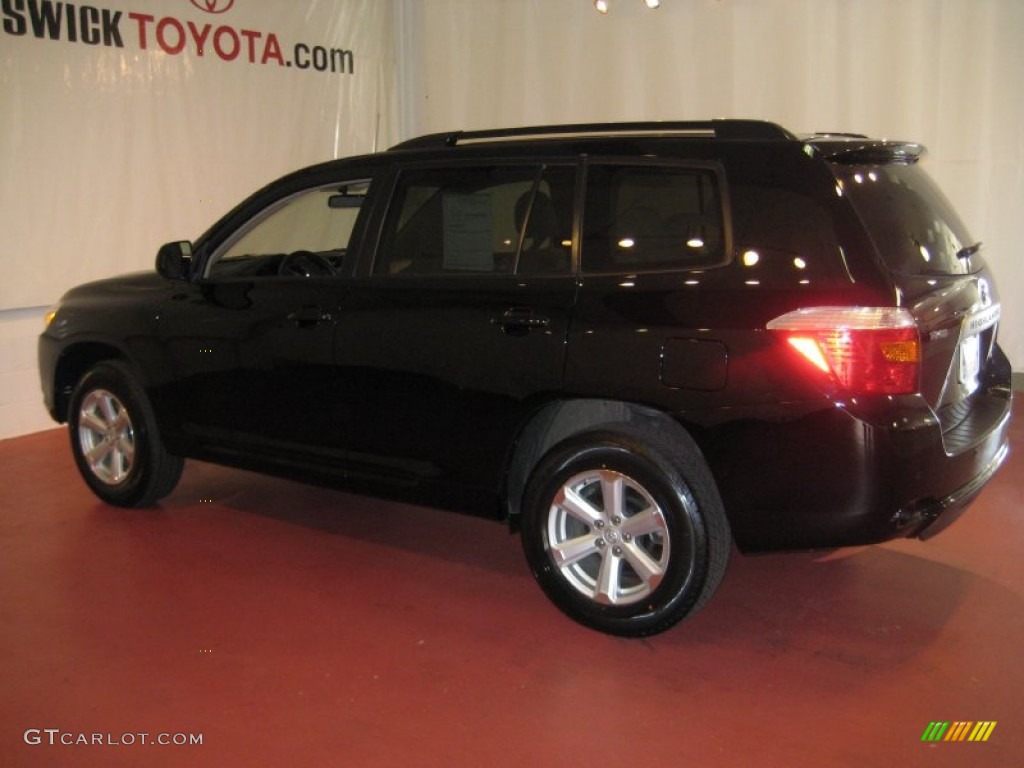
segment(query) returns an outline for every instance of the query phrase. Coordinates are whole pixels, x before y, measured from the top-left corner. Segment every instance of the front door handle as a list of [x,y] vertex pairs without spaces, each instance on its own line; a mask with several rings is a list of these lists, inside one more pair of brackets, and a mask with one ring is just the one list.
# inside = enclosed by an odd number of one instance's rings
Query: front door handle
[[504,332],[511,335],[523,335],[533,329],[550,327],[550,318],[535,313],[531,308],[509,308],[499,316],[491,318],[490,322],[501,327]]

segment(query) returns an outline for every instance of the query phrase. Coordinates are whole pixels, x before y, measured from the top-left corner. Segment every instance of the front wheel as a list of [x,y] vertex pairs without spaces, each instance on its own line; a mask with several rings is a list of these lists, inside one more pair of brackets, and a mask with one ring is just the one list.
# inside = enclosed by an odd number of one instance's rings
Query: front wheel
[[69,413],[69,428],[72,450],[79,471],[90,488],[101,500],[114,505],[126,507],[143,507],[151,505],[171,492],[182,475],[183,459],[168,453],[161,442],[152,408],[145,393],[126,364],[117,361],[106,361],[96,365],[81,378],[72,395]]
[[625,636],[646,636],[666,630],[701,607],[710,598],[724,575],[731,544],[729,529],[714,481],[695,443],[684,433],[670,437],[624,427],[619,430],[578,435],[555,447],[536,467],[528,486],[523,509],[522,532],[524,551],[539,585],[562,611],[580,623],[604,632]]

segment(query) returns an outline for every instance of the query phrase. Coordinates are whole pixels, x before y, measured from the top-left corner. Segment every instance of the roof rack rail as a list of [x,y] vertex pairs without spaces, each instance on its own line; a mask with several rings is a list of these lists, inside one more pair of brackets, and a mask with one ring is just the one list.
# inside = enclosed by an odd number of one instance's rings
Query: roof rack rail
[[784,128],[767,121],[736,119],[716,119],[705,121],[663,121],[566,124],[438,133],[421,136],[394,145],[391,149],[418,149],[452,147],[462,144],[504,140],[521,140],[535,138],[570,138],[586,136],[629,137],[645,135],[684,137],[688,136],[735,140],[791,140],[797,138]]

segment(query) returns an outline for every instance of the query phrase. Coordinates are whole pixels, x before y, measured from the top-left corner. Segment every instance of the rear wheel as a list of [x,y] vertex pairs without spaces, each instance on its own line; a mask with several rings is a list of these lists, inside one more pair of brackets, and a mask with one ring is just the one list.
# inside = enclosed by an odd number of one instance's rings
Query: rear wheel
[[105,361],[90,369],[80,380],[71,398],[69,414],[69,429],[72,449],[79,471],[93,492],[105,502],[124,507],[148,507],[172,491],[181,476],[184,460],[168,453],[161,442],[152,408],[144,392],[127,365],[118,361]]
[[528,487],[523,510],[522,531],[524,551],[539,584],[561,610],[580,623],[608,633],[627,636],[646,636],[666,630],[701,607],[712,595],[724,575],[731,544],[729,530],[716,487],[697,446],[684,433],[669,440],[659,434],[624,427],[613,432],[595,432],[573,437],[553,449],[536,467]]

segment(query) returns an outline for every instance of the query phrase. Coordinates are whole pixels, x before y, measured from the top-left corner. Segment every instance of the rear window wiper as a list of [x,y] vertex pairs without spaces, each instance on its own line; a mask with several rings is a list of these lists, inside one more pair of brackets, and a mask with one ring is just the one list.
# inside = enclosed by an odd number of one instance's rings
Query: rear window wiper
[[980,241],[972,245],[963,247],[956,254],[957,259],[968,259],[978,252],[982,246],[982,242]]

